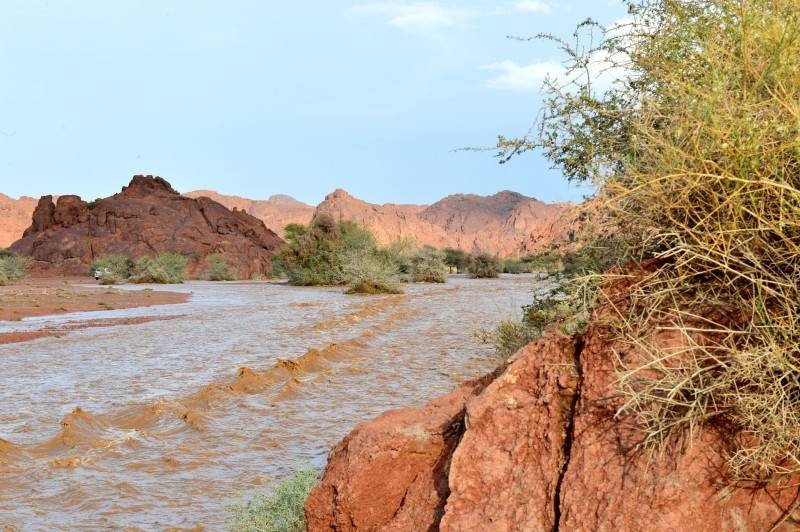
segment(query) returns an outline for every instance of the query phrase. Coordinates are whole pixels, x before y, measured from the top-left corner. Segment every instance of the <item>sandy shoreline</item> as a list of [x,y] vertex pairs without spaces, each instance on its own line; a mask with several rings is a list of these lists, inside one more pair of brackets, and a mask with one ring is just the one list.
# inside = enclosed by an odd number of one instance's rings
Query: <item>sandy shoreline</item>
[[[0,287],[0,321],[17,321],[29,317],[55,315],[74,312],[101,311],[184,303],[189,299],[190,293],[155,291],[150,289],[134,290],[122,290],[111,287],[91,287],[86,285],[94,283],[92,279],[80,278],[31,278],[19,283]],[[101,318],[71,322],[59,327],[45,327],[38,330],[0,334],[0,344],[23,342],[47,336],[58,336],[73,330],[95,327],[104,327],[148,322],[155,318],[142,317],[138,318]]]
[[53,315],[74,312],[98,311],[183,303],[187,301],[191,294],[186,293],[155,291],[149,289],[135,290],[122,290],[111,287],[87,287],[93,280],[85,278],[31,278],[19,283],[0,287],[0,321],[17,321],[26,317]]

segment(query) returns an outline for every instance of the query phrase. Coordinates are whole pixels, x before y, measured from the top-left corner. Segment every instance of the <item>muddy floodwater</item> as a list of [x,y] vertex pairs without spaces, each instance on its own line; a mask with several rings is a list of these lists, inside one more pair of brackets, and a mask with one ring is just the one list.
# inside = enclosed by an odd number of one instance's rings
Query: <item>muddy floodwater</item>
[[[138,324],[72,330],[62,336],[0,346],[0,525],[24,530],[157,530],[203,526],[207,530],[225,530],[226,506],[288,472],[296,464],[324,465],[329,448],[360,422],[391,408],[418,405],[466,380],[492,370],[497,364],[490,347],[478,343],[472,332],[518,315],[539,283],[534,276],[522,275],[482,281],[453,276],[446,285],[410,285],[403,296],[348,297],[337,288],[299,288],[267,283],[188,283],[169,290],[192,291],[192,298],[185,304],[102,312],[102,318],[159,317]],[[0,332],[26,331],[99,317],[86,313],[0,323]]]

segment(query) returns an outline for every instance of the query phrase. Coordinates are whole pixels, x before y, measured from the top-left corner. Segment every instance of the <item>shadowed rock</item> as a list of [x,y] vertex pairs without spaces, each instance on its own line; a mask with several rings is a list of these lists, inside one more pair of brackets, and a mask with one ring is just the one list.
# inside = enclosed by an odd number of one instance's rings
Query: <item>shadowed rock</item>
[[88,204],[76,196],[61,196],[55,204],[51,196],[41,197],[32,217],[32,223],[20,239],[11,246],[12,250],[31,257],[33,271],[51,274],[85,275],[92,259],[107,253],[119,253],[134,258],[166,252],[174,252],[190,257],[189,270],[192,275],[202,275],[205,257],[212,253],[221,253],[240,279],[256,274],[270,275],[270,258],[278,249],[283,241],[258,219],[242,211],[231,210],[208,198],[191,199],[180,195],[163,178],[138,175],[118,194]]

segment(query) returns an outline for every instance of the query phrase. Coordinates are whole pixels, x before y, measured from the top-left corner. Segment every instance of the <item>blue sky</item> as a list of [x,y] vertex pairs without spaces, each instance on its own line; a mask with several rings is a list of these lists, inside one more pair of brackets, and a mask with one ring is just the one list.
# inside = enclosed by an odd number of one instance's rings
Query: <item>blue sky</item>
[[557,70],[561,58],[551,43],[523,43],[506,39],[506,35],[531,35],[544,30],[568,36],[577,22],[589,16],[607,24],[622,17],[626,9],[617,1],[482,0],[442,1],[219,0],[3,0],[0,14],[0,191],[10,196],[75,193],[89,199],[114,193],[135,173],[160,174],[182,192],[203,187],[259,199],[280,192],[314,204],[337,186],[371,202],[427,203],[456,192],[492,193],[507,188],[548,201],[579,200],[583,192],[568,186],[539,154],[531,154],[500,167],[491,153],[454,152],[459,147],[492,145],[498,133],[524,135],[536,115],[541,99],[537,88],[546,72]]

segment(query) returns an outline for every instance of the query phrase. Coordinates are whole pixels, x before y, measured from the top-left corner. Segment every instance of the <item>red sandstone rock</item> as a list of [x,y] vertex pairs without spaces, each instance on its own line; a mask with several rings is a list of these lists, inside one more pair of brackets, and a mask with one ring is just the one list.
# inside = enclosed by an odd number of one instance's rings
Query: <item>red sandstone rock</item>
[[451,393],[430,403],[424,407],[392,411],[358,427],[332,450],[324,479],[312,492],[305,505],[309,531],[396,530],[422,531],[434,527],[440,518],[449,491],[447,478],[450,456],[463,430],[464,402],[481,390],[487,381],[481,380],[464,384]]
[[31,257],[33,271],[67,275],[86,275],[91,260],[105,253],[121,253],[134,258],[166,252],[176,252],[190,257],[190,274],[198,276],[203,274],[205,257],[212,253],[221,253],[240,278],[248,278],[254,273],[269,275],[271,257],[283,242],[259,220],[242,211],[231,211],[209,198],[192,199],[179,195],[163,178],[148,176],[134,176],[130,184],[119,193],[89,205],[76,196],[61,196],[55,205],[50,196],[41,197],[32,217],[32,223],[21,238],[11,246],[12,250]]
[[545,340],[530,345],[518,353],[516,360],[478,396],[470,399],[467,406],[466,431],[453,455],[449,477],[450,492],[441,526],[442,530],[458,531],[501,530],[551,531],[556,518],[554,504],[560,472],[565,459],[565,439],[578,377],[573,364],[576,346],[573,339],[556,335]]
[[[633,418],[616,416],[620,403],[615,388],[617,353],[627,365],[637,356],[614,344],[597,318],[584,337],[575,341],[553,333],[520,351],[493,382],[466,395],[465,427],[456,444],[444,442],[431,447],[415,443],[408,435],[418,427],[449,426],[462,403],[446,396],[447,411],[431,407],[391,412],[360,426],[333,451],[321,485],[313,494],[306,507],[311,530],[384,530],[503,531],[729,531],[796,530],[798,521],[798,478],[766,486],[732,487],[726,478],[724,437],[713,427],[699,428],[692,441],[673,441],[662,454],[651,455],[636,450],[641,434]],[[448,486],[441,486],[442,469],[431,466],[449,462]],[[600,308],[594,316],[603,316],[610,309]],[[434,510],[444,505],[444,516]],[[440,430],[434,441],[443,442]]]

